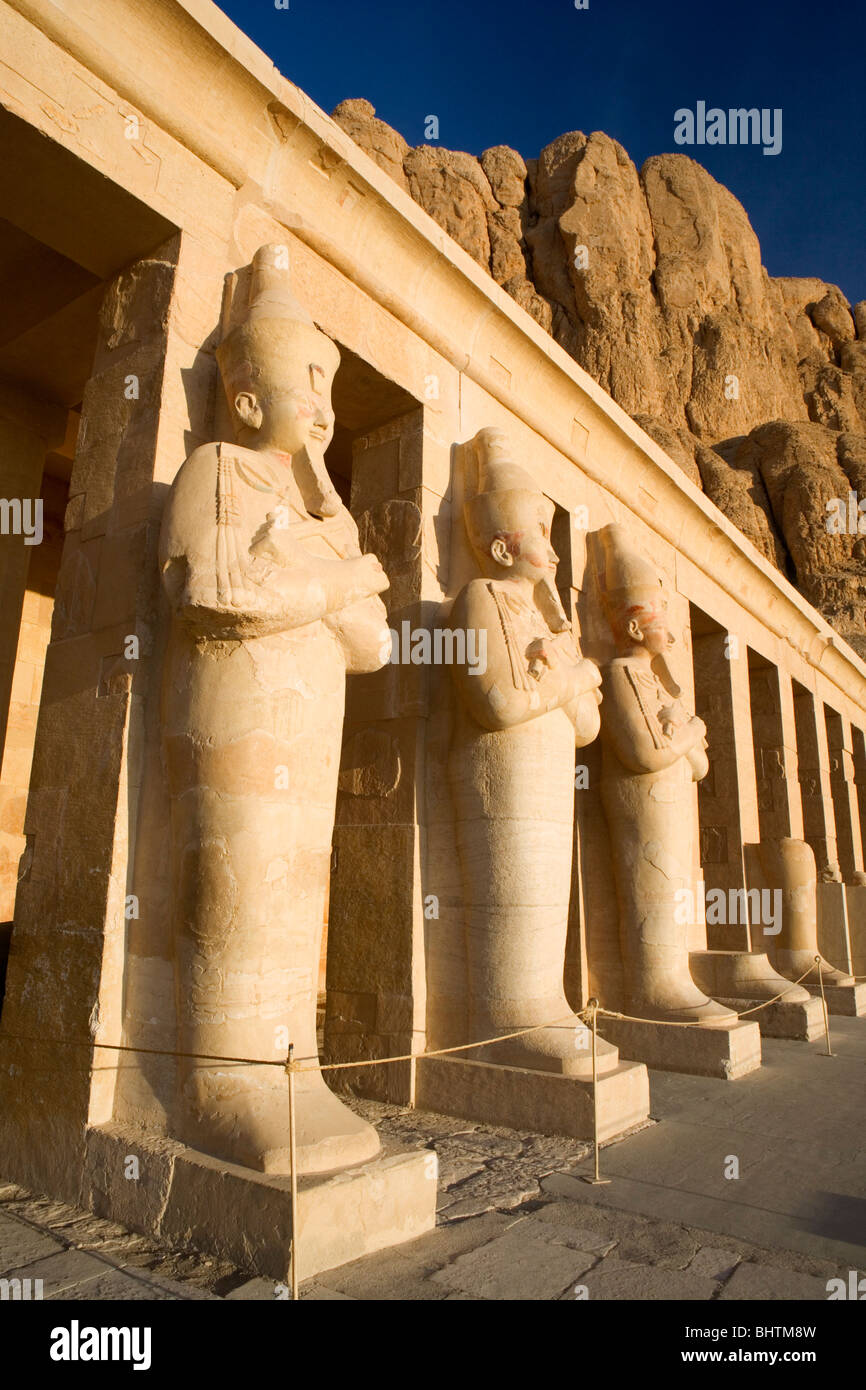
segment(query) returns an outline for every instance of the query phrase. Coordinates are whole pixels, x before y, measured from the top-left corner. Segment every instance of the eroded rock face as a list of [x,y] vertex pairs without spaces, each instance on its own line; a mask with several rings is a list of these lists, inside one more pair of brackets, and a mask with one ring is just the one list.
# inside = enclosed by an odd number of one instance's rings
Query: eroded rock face
[[741,204],[698,163],[682,153],[652,156],[639,172],[621,145],[603,133],[566,132],[528,161],[507,145],[487,148],[479,158],[428,144],[412,149],[376,116],[369,102],[348,101],[333,116],[494,279],[627,410],[684,472],[861,652],[866,649],[866,532],[827,530],[834,498],[866,497],[866,299],[851,307],[837,287],[817,278],[770,277],[762,266],[759,241]]
[[408,152],[403,162],[412,196],[469,255],[486,269],[490,268],[490,241],[486,216],[497,208],[489,182],[478,160],[468,154],[446,150],[432,146],[421,146]]
[[332,111],[332,117],[353,140],[386,172],[403,188],[408,191],[408,182],[403,171],[403,160],[409,149],[408,143],[399,133],[375,116],[375,110],[370,102],[362,99],[349,99],[342,102]]

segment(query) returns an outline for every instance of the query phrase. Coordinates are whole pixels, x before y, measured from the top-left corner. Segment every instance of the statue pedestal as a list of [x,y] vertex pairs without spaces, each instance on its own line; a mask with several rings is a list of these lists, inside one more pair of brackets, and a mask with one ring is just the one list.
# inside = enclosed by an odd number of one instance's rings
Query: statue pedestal
[[[866,1015],[866,983],[831,986],[825,985],[825,994],[829,1013],[842,1016],[859,1017]],[[820,1002],[821,994],[820,985],[808,983],[809,993]]]
[[636,1022],[602,1016],[599,1025],[604,1037],[618,1047],[621,1056],[643,1062],[648,1068],[735,1080],[759,1068],[761,1064],[760,1029],[754,1022],[736,1022],[722,1027],[674,1027],[661,1022]]
[[[446,1057],[420,1059],[416,1065],[416,1107],[503,1127],[589,1139],[593,1138],[593,1104],[591,1080],[564,1076],[554,1073]],[[608,1140],[644,1123],[649,1117],[649,1083],[645,1066],[620,1060],[616,1067],[598,1077],[599,1138]]]
[[[283,1283],[289,1278],[291,1222],[290,1178],[270,1176],[219,1160],[164,1137],[143,1134],[129,1127],[110,1123],[87,1130],[81,1202],[96,1215],[113,1220],[176,1248],[193,1246]],[[414,1238],[434,1228],[437,1190],[436,1173],[427,1150],[382,1156],[358,1167],[298,1178],[299,1244],[298,1273],[302,1280],[379,1250]],[[138,1159],[138,1177],[128,1176],[131,1156]]]
[[718,1002],[739,1012],[752,1008],[763,999],[769,999],[787,989],[790,995],[749,1015],[748,1021],[757,1023],[763,1036],[813,1041],[824,1034],[823,1011],[819,1002],[813,998],[803,986],[795,987],[771,966],[766,953],[726,951],[695,951],[690,954],[690,970],[695,981],[702,990]]

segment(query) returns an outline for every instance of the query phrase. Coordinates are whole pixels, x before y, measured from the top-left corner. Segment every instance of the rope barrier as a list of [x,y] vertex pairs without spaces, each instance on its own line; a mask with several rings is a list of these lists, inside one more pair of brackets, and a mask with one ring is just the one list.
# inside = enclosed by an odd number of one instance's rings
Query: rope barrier
[[[479,1041],[420,1053],[401,1054],[390,1057],[303,1066],[302,1063],[313,1059],[305,1058],[290,1063],[293,1073],[298,1074],[374,1066],[453,1054],[524,1036],[543,1029],[562,1026],[575,1017],[583,1020],[583,1010],[561,1018]],[[122,1052],[226,1063],[279,1067],[282,1071],[287,1069],[287,1060],[252,1058],[183,1052],[172,1049],[158,1049],[106,1043],[92,1038],[85,1040],[38,1037],[0,1031],[0,1043],[9,1040],[58,1045],[91,1047]]]
[[[657,1019],[646,1019],[600,1008],[599,1012],[604,1016],[619,1020],[643,1023],[651,1023],[663,1026],[686,1028],[705,1027],[705,1022],[701,1020],[682,1021]],[[790,983],[787,988],[771,998],[752,1007],[739,1012],[731,1011],[737,1019],[743,1018],[781,1000],[813,972],[815,968],[813,964],[799,979]],[[816,956],[815,960],[820,961],[820,957]]]
[[[682,1028],[705,1027],[703,1020],[681,1021],[643,1018],[605,1009],[592,999],[584,1008],[564,1017],[474,1042],[417,1053],[398,1054],[390,1057],[364,1059],[304,1066],[314,1058],[302,1058],[290,1064],[295,1074],[355,1069],[450,1055],[529,1035],[547,1028],[562,1027],[576,1017],[586,1024],[597,1015],[619,1020]],[[38,1037],[0,1031],[0,1041],[9,1040],[66,1046],[80,1046],[112,1051],[222,1063],[277,1067],[286,1071],[286,1060],[241,1057],[217,1054],[208,1054],[107,1043],[94,1039],[65,1039]],[[813,965],[780,993],[747,1009],[734,1013],[735,1019],[743,1018],[781,1000],[813,972]]]

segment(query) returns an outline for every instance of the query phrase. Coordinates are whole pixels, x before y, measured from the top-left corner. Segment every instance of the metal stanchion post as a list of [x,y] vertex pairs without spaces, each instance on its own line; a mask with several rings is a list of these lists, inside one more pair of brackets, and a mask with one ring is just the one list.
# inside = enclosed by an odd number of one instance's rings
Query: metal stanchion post
[[296,1140],[294,1071],[293,1056],[293,1044],[289,1044],[286,1068],[288,1077],[289,1099],[290,1190],[291,1224],[290,1258],[291,1262],[291,1295],[293,1302],[299,1299],[298,1285],[298,1248],[297,1201]]
[[825,1037],[827,1050],[825,1055],[829,1057],[834,1055],[831,1049],[829,1026],[829,1018],[824,986],[823,977],[821,969],[821,959],[820,955],[816,955],[815,959],[818,971],[818,975],[823,1009],[825,1028]]
[[591,998],[588,1002],[588,1007],[591,1012],[592,1034],[592,1076],[593,1098],[593,1131],[594,1153],[594,1172],[592,1177],[583,1177],[584,1181],[593,1185],[602,1185],[609,1184],[611,1180],[602,1178],[599,1171],[599,1136],[597,1082],[597,1017],[599,1004],[597,999]]

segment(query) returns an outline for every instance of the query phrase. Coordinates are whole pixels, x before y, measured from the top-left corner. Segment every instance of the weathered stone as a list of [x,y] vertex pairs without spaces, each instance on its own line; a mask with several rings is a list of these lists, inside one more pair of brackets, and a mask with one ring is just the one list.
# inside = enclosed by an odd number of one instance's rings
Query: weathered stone
[[527,171],[526,164],[518,152],[507,146],[495,146],[484,151],[480,158],[480,164],[489,182],[494,197],[503,208],[517,209],[525,202]]
[[474,260],[488,270],[490,262],[490,240],[487,225],[487,214],[498,207],[480,163],[470,155],[430,146],[422,146],[409,150],[404,159],[404,168],[412,196]]
[[348,99],[339,103],[330,114],[332,118],[400,186],[408,191],[409,185],[403,169],[403,161],[409,147],[404,138],[395,130],[375,115],[375,109],[369,101],[362,99]]
[[809,306],[807,311],[815,327],[827,335],[834,348],[838,349],[845,341],[852,340],[855,336],[855,327],[849,305],[837,288],[833,285],[818,302]]
[[458,1257],[452,1264],[432,1275],[435,1284],[497,1300],[541,1300],[556,1299],[594,1264],[597,1258],[596,1254],[556,1245],[547,1238],[538,1238],[523,1223],[475,1252]]
[[686,1267],[688,1272],[718,1280],[721,1282],[727,1280],[739,1261],[739,1256],[731,1250],[719,1247],[707,1246],[702,1246],[697,1252]]

